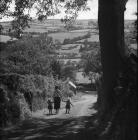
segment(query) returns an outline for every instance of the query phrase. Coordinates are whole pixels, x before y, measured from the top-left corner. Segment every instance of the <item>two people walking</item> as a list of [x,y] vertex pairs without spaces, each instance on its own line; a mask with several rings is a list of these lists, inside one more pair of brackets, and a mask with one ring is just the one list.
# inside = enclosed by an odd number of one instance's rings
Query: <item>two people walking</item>
[[[51,98],[50,97],[47,101],[49,113],[49,115],[52,115],[53,105],[54,104],[55,113],[58,114],[59,112],[59,108],[60,110],[62,96],[61,91],[60,91],[58,86],[55,86],[55,91],[53,97],[53,102]],[[62,102],[66,102],[66,107],[65,105],[66,110],[66,114],[70,114],[69,113],[71,106],[72,105],[73,106],[71,102],[70,98],[69,98],[65,101]]]

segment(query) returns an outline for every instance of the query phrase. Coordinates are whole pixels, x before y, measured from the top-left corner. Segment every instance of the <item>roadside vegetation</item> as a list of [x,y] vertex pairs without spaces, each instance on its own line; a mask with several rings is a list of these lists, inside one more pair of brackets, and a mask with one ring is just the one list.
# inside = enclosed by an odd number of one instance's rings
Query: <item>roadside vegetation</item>
[[[0,64],[1,65],[0,70],[0,79],[1,99],[1,103],[3,103],[5,109],[7,114],[1,114],[0,123],[1,126],[17,122],[17,120],[25,119],[31,116],[31,111],[36,111],[42,109],[46,107],[46,100],[48,97],[52,97],[56,84],[60,87],[62,94],[63,92],[63,97],[73,96],[73,92],[69,88],[69,86],[66,80],[69,76],[72,80],[74,78],[73,65],[68,64],[63,67],[63,64],[57,60],[57,58],[52,38],[47,36],[47,34],[42,34],[41,36],[35,37],[28,36],[18,40],[6,43],[1,43]],[[7,105],[4,103],[7,102]]]

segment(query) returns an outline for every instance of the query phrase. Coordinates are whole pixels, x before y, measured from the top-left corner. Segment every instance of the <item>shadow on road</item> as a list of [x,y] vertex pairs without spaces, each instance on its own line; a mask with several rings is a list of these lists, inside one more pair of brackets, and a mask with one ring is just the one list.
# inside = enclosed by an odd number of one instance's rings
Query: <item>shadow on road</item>
[[94,128],[93,122],[94,118],[93,116],[88,116],[90,117],[81,117],[64,119],[39,119],[34,118],[29,120],[24,121],[17,126],[11,129],[7,130],[3,130],[3,131],[0,135],[1,136],[1,140],[61,140],[82,140],[88,140],[94,138],[94,140],[97,140],[97,138]]
[[[8,129],[1,130],[0,135],[0,140],[98,140],[97,133],[94,126],[94,122],[96,118],[96,114],[92,111],[88,116],[88,112],[84,114],[87,115],[87,116],[82,115],[84,116],[78,115],[80,116],[75,116],[75,114],[78,110],[80,106],[80,109],[82,109],[85,107],[84,104],[86,105],[86,109],[87,111],[87,107],[92,110],[93,109],[93,103],[91,104],[92,101],[90,97],[90,96],[92,93],[95,101],[96,92],[87,92],[86,90],[86,93],[81,93],[82,95],[82,101],[80,97],[78,104],[77,103],[71,113],[72,114],[66,115],[68,114],[62,114],[65,115],[62,119],[61,115],[58,119],[58,117],[50,118],[44,118],[44,116],[34,117],[28,120],[23,121],[11,128],[6,128]],[[45,116],[49,116],[50,115],[46,113]],[[57,114],[55,114],[51,116],[55,116]],[[88,104],[87,106],[86,103],[88,103]],[[90,104],[92,105],[88,106]],[[86,111],[85,110],[81,110],[84,111]],[[84,99],[84,103],[83,101]],[[74,109],[74,113],[73,111]]]

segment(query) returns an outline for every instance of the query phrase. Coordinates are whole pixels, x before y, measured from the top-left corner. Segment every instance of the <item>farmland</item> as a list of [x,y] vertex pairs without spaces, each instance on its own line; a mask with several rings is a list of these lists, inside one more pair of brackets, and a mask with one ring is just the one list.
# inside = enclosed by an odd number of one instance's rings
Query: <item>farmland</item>
[[[54,44],[57,45],[57,41],[59,47],[56,51],[59,61],[61,61],[65,63],[71,62],[76,65],[81,62],[81,57],[82,53],[84,54],[84,51],[80,53],[80,48],[86,48],[86,45],[87,47],[88,48],[83,50],[85,50],[85,53],[89,53],[92,49],[96,51],[98,50],[94,48],[99,41],[99,34],[97,29],[95,26],[96,20],[77,20],[75,24],[74,25],[74,29],[69,31],[67,31],[64,27],[64,25],[60,20],[56,19],[54,20],[48,20],[41,22],[34,20],[29,24],[30,26],[30,28],[26,28],[24,31],[24,35],[25,33],[29,33],[33,35],[33,37],[36,37],[40,35],[38,34],[45,33],[49,34],[47,35],[51,37],[52,37]],[[132,23],[134,22],[132,21],[126,21],[125,24],[125,29],[126,35],[130,35],[133,27]],[[11,27],[11,23],[9,22],[2,22],[1,25],[3,25],[4,28],[3,33],[8,33],[8,31]],[[0,37],[0,41],[2,42],[6,42],[9,40],[11,40],[11,37],[2,35]],[[131,44],[135,44],[134,41],[131,38],[131,41],[133,41]],[[90,46],[85,44],[90,44],[91,42],[91,45]],[[89,24],[91,21],[91,25]],[[15,40],[15,38],[12,39]],[[65,41],[66,39],[66,43]]]
[[[84,20],[78,21],[75,25],[76,29],[68,31],[64,28],[64,24],[61,23],[60,20],[48,20],[42,23],[41,23],[36,20],[34,20],[34,21],[30,23],[30,28],[25,29],[23,34],[26,35],[30,35],[35,39],[36,36],[37,38],[40,34],[44,34],[47,33],[49,37],[53,38],[53,44],[55,47],[56,57],[59,62],[61,62],[63,68],[64,67],[71,66],[72,70],[75,71],[75,77],[73,74],[76,83],[91,83],[91,82],[88,75],[84,77],[83,74],[85,68],[84,63],[86,62],[84,57],[88,55],[94,55],[90,58],[95,61],[96,60],[92,58],[98,51],[100,47],[99,40],[99,36],[98,29],[93,26],[88,25],[89,20]],[[137,50],[137,46],[136,41],[133,36],[133,30],[134,28],[133,21],[126,21],[125,24],[125,38],[127,46],[131,52],[137,55],[136,50]],[[2,24],[4,28],[3,32],[4,33],[0,35],[0,42],[5,42],[13,40],[16,40],[16,38],[8,36],[8,32],[11,27],[11,23],[9,22],[4,22],[0,24]],[[28,66],[27,69],[20,69],[23,71],[28,70]],[[1,53],[1,56],[7,55],[5,51],[5,55]],[[45,69],[45,62],[43,66]],[[16,64],[14,68],[17,68]],[[40,62],[38,62],[39,66]],[[95,22],[97,21],[92,21]]]
[[85,35],[88,33],[84,30],[77,32],[62,32],[54,33],[50,33],[49,36],[50,36],[54,39],[52,40],[58,40],[63,43],[64,39],[72,39],[76,37]]
[[10,36],[0,35],[0,42],[3,41],[1,42],[6,42],[10,40],[16,40],[16,38],[11,38]]

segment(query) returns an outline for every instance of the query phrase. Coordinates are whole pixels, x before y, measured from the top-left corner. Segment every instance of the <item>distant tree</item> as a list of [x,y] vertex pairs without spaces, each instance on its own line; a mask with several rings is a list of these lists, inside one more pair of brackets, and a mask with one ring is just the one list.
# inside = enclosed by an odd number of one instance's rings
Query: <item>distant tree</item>
[[[28,0],[2,0],[0,3],[0,14],[3,16],[13,17],[14,20],[13,21],[12,25],[14,30],[16,31],[17,37],[20,37],[20,35],[25,28],[29,26],[29,21],[31,20],[30,13],[32,9],[37,11],[36,13],[36,17],[37,17],[39,21],[44,21],[42,20],[47,19],[48,16],[53,16],[60,13],[63,8],[65,9],[66,16],[64,17],[65,21],[69,21],[66,25],[68,30],[70,26],[70,23],[72,23],[72,21],[76,19],[78,12],[79,11],[88,9],[87,4],[87,0],[83,1],[85,0],[66,0],[68,1],[62,0],[46,0],[48,1],[42,0],[43,1],[37,0],[32,1]],[[15,9],[10,11],[9,6],[11,3],[15,3]]]
[[83,48],[81,44],[80,47],[79,52],[82,52],[83,50]]
[[[47,36],[43,35],[38,36],[40,37],[32,38],[26,37],[15,42],[9,44],[7,48],[6,47],[2,53],[1,51],[1,62],[2,66],[3,66],[1,70],[4,73],[8,71],[8,72],[12,72],[22,74],[37,74],[46,75],[52,72],[51,67],[51,62],[53,61],[55,53],[53,45],[52,39]],[[4,52],[7,55],[3,55]]]
[[21,38],[21,33],[22,35],[23,31],[26,27],[30,27],[28,21],[32,21],[31,20],[28,16],[22,16],[18,17],[15,21],[14,19],[11,24],[12,25],[12,29],[15,33],[15,37],[17,38]]
[[64,28],[68,31],[72,30],[74,28],[75,20],[76,19],[71,19],[69,18],[68,20],[67,16],[65,19],[61,19],[61,22],[64,23],[65,23]]
[[96,82],[96,72],[94,72],[90,71],[88,75],[89,79],[90,81],[91,79],[91,84],[95,84]]
[[84,43],[84,47],[87,48],[88,46],[88,40],[86,38],[83,43]]
[[88,26],[91,26],[93,28],[98,29],[98,25],[97,21],[89,21],[88,24]]
[[76,66],[77,70],[78,70],[82,69],[84,65],[83,62],[84,61],[79,61]]
[[72,63],[69,59],[66,64],[66,66],[71,66],[72,64]]
[[61,73],[62,77],[66,78],[65,79],[69,78],[74,80],[76,77],[75,71],[73,66],[69,65],[64,67],[63,66]]
[[63,43],[59,42],[61,41],[56,39],[55,42],[56,45],[61,45]]
[[89,75],[89,72],[98,72],[102,70],[101,63],[100,51],[98,52],[92,51],[91,53],[87,53],[83,54],[82,58],[83,60],[82,59],[84,70],[84,72],[87,74],[85,75]]
[[70,39],[64,39],[63,44],[68,44],[72,41]]
[[52,72],[53,76],[59,78],[57,79],[61,79],[61,71],[62,73],[61,68],[62,67],[60,62],[56,60],[54,60],[51,64]]

